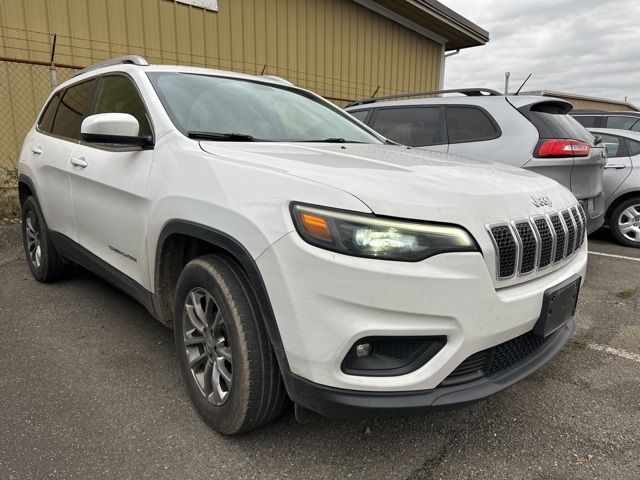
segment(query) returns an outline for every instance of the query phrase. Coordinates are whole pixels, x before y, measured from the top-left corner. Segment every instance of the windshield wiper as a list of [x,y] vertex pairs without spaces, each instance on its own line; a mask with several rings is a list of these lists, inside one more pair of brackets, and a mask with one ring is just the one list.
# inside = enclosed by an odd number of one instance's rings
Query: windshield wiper
[[341,137],[331,137],[329,138],[322,139],[316,140],[303,140],[300,142],[311,143],[364,143],[364,142],[352,140],[348,140]]
[[249,142],[253,142],[258,141],[253,135],[238,133],[219,133],[215,132],[193,131],[187,131],[189,138],[196,139],[208,140],[217,141],[228,141]]

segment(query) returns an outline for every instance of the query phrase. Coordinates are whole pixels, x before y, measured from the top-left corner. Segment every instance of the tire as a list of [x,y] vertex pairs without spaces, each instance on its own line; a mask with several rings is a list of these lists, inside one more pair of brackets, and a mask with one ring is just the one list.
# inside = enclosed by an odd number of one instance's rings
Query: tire
[[208,425],[218,432],[229,435],[246,432],[274,420],[283,410],[286,394],[276,359],[262,318],[253,293],[244,274],[232,259],[224,256],[206,255],[193,260],[185,266],[177,282],[174,309],[174,332],[179,364],[186,388],[199,414]]
[[630,247],[640,248],[640,197],[634,197],[624,201],[614,209],[609,220],[609,224],[612,232],[616,240],[623,245]]
[[34,278],[41,282],[52,282],[65,277],[69,272],[71,265],[60,256],[51,242],[43,215],[38,204],[31,195],[24,202],[22,206],[22,225],[21,225],[23,244],[29,268]]

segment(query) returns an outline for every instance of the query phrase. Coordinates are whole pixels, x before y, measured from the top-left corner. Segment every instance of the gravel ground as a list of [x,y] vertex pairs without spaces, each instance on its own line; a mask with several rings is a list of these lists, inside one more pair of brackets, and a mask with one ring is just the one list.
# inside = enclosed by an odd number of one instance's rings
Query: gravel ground
[[[33,280],[23,258],[17,225],[0,227],[0,396],[4,419],[0,422],[0,479],[88,478],[221,479],[268,478],[337,479],[405,478],[410,479],[639,479],[640,466],[640,261],[590,254],[589,278],[582,292],[577,317],[578,328],[571,342],[554,360],[526,380],[484,402],[459,410],[419,417],[339,421],[323,420],[302,426],[296,423],[290,410],[277,422],[241,437],[228,438],[211,431],[199,419],[182,388],[174,356],[172,333],[150,317],[141,306],[93,275],[79,268],[71,279],[46,286]],[[640,258],[640,252],[612,244],[606,231],[590,241],[591,251]]]

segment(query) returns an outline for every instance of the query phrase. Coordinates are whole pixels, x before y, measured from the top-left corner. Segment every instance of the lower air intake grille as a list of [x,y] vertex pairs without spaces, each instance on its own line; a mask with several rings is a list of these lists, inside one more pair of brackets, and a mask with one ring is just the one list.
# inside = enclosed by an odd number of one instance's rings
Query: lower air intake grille
[[558,333],[554,333],[546,338],[535,335],[531,331],[491,348],[473,354],[460,364],[438,387],[444,387],[463,383],[485,377],[491,377],[513,368],[533,355]]
[[503,343],[495,347],[489,364],[486,369],[486,374],[490,377],[510,368],[529,357],[545,344],[551,337],[542,337],[535,335],[531,332],[525,334]]

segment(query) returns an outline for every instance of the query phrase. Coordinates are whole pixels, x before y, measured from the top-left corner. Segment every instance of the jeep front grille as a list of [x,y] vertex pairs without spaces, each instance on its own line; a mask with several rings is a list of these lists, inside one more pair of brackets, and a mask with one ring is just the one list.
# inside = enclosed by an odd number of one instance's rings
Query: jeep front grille
[[501,222],[490,224],[487,228],[496,250],[497,263],[497,279],[508,279],[516,275],[526,275],[567,259],[583,245],[586,228],[586,217],[580,204],[567,208],[557,212],[509,222]]

